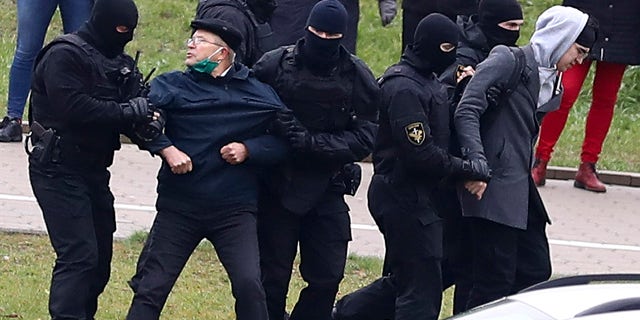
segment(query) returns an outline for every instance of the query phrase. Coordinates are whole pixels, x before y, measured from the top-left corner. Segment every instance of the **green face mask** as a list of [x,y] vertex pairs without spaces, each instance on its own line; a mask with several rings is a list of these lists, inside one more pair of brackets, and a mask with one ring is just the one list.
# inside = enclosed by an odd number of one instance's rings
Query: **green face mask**
[[211,61],[210,58],[215,55],[219,52],[221,51],[222,47],[221,47],[209,56],[190,67],[193,70],[200,73],[207,74],[211,74],[211,73],[219,64],[219,62],[215,61]]

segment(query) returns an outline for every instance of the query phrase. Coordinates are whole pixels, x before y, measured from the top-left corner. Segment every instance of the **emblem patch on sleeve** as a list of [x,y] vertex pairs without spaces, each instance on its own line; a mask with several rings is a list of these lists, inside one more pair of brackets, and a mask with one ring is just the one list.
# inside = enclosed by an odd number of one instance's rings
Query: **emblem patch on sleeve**
[[405,127],[405,132],[408,139],[412,144],[420,146],[424,141],[425,139],[425,133],[424,129],[423,124],[422,122],[416,122],[410,124]]

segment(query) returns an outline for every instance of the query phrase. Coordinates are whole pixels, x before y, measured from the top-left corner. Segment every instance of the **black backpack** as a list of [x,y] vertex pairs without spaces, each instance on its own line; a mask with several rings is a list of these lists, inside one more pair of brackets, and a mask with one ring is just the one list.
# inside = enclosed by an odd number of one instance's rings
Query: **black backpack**
[[251,23],[253,27],[253,35],[249,35],[250,39],[246,39],[244,40],[251,44],[249,53],[247,51],[247,61],[251,62],[246,64],[250,66],[257,62],[263,54],[276,48],[276,43],[270,24],[262,19],[258,19],[245,0],[200,0],[197,8],[196,17],[202,17],[208,8],[219,6],[228,6],[233,7],[244,13],[244,14]]

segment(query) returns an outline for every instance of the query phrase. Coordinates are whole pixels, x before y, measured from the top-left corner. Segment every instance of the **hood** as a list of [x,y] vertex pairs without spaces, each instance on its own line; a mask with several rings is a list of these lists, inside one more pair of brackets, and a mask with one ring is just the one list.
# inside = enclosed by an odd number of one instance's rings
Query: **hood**
[[462,31],[462,36],[460,42],[464,43],[468,46],[475,49],[479,49],[488,53],[491,48],[487,45],[487,40],[477,23],[478,23],[478,15],[472,15],[470,16],[457,16],[457,23]]
[[541,67],[550,68],[555,68],[555,66],[562,56],[571,46],[575,42],[588,20],[588,15],[575,8],[560,6],[555,6],[548,9],[541,14],[536,22],[535,31],[532,36],[530,42],[534,52],[535,58]]

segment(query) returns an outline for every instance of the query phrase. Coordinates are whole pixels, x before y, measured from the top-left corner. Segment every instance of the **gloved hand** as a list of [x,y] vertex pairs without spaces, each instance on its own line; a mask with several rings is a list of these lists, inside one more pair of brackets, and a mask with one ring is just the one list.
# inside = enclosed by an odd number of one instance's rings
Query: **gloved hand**
[[154,139],[160,135],[163,131],[166,120],[165,114],[163,110],[159,109],[155,109],[150,105],[150,109],[153,115],[151,119],[146,122],[138,122],[133,125],[133,131],[136,137],[144,141],[150,141]]
[[491,170],[487,162],[483,158],[462,159],[455,157],[451,159],[454,168],[454,172],[457,172],[458,175],[467,180],[472,180],[488,182],[491,180]]
[[395,17],[397,13],[397,5],[396,0],[379,0],[379,12],[383,28],[384,27],[391,23]]
[[150,111],[150,104],[146,98],[140,97],[130,99],[127,103],[121,103],[120,105],[122,112],[123,119],[126,121],[135,123],[140,122],[145,122],[149,121],[152,114]]
[[290,144],[293,149],[302,150],[307,150],[311,147],[312,143],[312,136],[308,130],[304,127],[300,125],[297,125],[288,129],[286,136]]
[[277,113],[272,126],[272,133],[278,136],[286,137],[287,133],[291,127],[295,126],[295,118],[292,111],[288,109],[280,110]]

